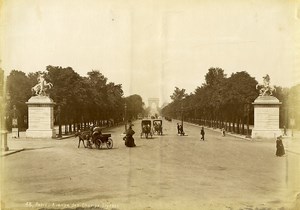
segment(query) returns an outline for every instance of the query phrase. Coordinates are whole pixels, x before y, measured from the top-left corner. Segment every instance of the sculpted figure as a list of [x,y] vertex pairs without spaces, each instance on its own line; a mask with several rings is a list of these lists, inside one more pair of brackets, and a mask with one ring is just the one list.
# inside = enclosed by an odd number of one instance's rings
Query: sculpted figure
[[42,72],[41,75],[40,73],[38,77],[37,81],[38,79],[38,84],[36,85],[32,88],[32,93],[33,91],[35,95],[37,95],[46,96],[47,94],[46,92],[47,90],[52,88],[53,86],[53,84],[49,82],[46,81],[44,77],[44,75]]
[[270,77],[268,74],[264,77],[263,78],[263,84],[258,84],[256,85],[256,89],[260,89],[259,94],[261,96],[272,96],[273,92],[274,90],[275,92],[275,90],[274,86],[271,86],[270,83]]

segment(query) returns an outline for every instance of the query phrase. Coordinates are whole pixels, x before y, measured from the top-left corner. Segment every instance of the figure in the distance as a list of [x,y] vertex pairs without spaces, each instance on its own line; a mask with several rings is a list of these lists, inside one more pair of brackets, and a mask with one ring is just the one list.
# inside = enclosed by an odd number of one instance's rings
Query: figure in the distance
[[276,156],[280,157],[284,155],[285,153],[284,144],[283,146],[282,140],[282,136],[278,136],[280,137],[277,137],[276,144]]

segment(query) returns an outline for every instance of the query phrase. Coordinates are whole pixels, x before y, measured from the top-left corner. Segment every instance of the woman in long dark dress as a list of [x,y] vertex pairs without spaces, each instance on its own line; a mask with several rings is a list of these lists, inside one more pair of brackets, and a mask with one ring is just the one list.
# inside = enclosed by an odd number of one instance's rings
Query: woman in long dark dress
[[134,140],[133,136],[135,133],[132,128],[132,125],[130,125],[129,128],[126,133],[125,145],[128,147],[134,147],[136,146]]
[[284,146],[282,142],[282,138],[280,135],[278,138],[277,136],[276,145],[276,156],[280,157],[284,155],[285,153]]

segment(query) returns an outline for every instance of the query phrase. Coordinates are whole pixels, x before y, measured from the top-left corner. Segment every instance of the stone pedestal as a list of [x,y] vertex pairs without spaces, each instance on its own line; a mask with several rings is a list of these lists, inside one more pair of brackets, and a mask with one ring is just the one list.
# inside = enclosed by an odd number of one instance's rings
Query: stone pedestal
[[278,99],[272,96],[260,96],[252,103],[254,106],[254,127],[252,131],[252,138],[274,138],[274,140],[277,136],[282,135],[281,131],[279,128],[279,107],[281,103]]
[[19,132],[18,128],[12,128],[12,133],[11,134],[12,138],[19,138]]
[[56,136],[56,133],[54,127],[53,108],[55,104],[52,99],[46,96],[32,96],[26,103],[28,106],[28,128],[26,131],[26,137],[37,138],[51,138]]

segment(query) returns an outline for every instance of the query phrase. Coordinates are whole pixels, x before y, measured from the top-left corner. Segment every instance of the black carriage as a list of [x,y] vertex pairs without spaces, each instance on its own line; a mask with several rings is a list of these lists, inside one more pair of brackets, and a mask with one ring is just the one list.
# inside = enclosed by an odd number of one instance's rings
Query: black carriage
[[97,138],[96,137],[95,145],[97,149],[99,149],[103,147],[105,144],[108,149],[112,149],[113,147],[113,141],[111,137],[111,134],[102,134],[102,135]]
[[93,145],[98,149],[102,148],[105,144],[108,149],[114,148],[113,147],[113,141],[111,137],[111,134],[102,134],[101,129],[98,127],[97,127],[93,129],[93,131],[92,135],[91,140],[88,141],[88,145],[86,145],[90,148],[92,148]]
[[149,135],[151,139],[152,137],[152,133],[151,124],[151,120],[142,120],[141,123],[141,130],[142,130],[141,134],[141,138],[143,138],[144,135],[147,138],[149,138]]
[[163,135],[163,133],[162,120],[153,120],[153,133],[159,135]]
[[172,119],[168,117],[165,117],[166,120],[170,122],[172,121]]

